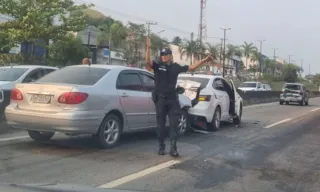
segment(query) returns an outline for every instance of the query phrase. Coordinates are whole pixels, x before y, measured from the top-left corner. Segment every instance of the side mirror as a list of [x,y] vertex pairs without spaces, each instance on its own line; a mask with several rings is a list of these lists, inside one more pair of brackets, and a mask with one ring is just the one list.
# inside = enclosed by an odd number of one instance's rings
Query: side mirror
[[182,87],[178,86],[176,89],[176,92],[179,94],[183,94],[185,91],[186,90]]

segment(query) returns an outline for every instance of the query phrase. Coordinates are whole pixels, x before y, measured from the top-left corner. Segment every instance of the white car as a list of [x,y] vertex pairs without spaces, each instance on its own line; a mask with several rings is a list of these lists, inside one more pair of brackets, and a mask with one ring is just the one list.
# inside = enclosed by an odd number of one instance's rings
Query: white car
[[[240,124],[242,113],[243,104],[243,100],[237,92],[235,88],[234,84],[231,79],[229,82],[221,76],[207,75],[193,74],[181,74],[178,78],[178,84],[185,88],[185,93],[192,101],[192,106],[188,112],[191,118],[191,124],[199,128],[211,130],[218,130],[220,127],[220,121],[229,121],[231,118],[235,124]],[[234,113],[231,111],[234,106]]]
[[265,90],[264,87],[263,87],[261,82],[251,81],[246,81],[248,82],[244,82],[239,85],[238,89],[242,90],[243,91],[263,91]]

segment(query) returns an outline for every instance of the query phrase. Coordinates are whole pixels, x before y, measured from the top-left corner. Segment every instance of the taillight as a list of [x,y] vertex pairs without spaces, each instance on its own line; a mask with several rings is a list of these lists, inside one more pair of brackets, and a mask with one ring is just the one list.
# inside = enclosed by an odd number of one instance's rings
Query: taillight
[[59,103],[68,104],[79,104],[83,102],[88,98],[88,94],[87,93],[75,92],[66,92],[59,96],[58,101]]
[[198,100],[201,101],[210,101],[211,100],[211,96],[209,95],[200,95]]
[[22,93],[19,89],[14,88],[11,92],[10,97],[11,101],[12,100],[20,101],[24,99]]

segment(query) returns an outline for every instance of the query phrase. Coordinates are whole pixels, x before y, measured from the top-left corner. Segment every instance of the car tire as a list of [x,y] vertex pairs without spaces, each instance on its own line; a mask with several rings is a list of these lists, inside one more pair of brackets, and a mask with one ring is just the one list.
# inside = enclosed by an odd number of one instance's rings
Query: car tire
[[243,104],[240,104],[240,108],[239,115],[237,117],[233,118],[233,124],[236,125],[240,125],[241,121],[242,113],[242,108],[243,110],[242,105]]
[[213,115],[213,118],[211,122],[208,127],[208,129],[212,131],[216,131],[220,129],[221,117],[221,111],[220,106],[217,106]]
[[305,102],[305,100],[303,99],[298,103],[302,106],[304,106]]
[[305,103],[305,105],[309,105],[308,100],[306,100]]
[[282,105],[283,105],[283,101],[279,101],[279,104]]
[[179,118],[178,129],[180,137],[181,136],[188,134],[190,130],[190,125],[188,119],[188,109],[184,108],[183,110],[182,108],[182,113],[180,117]]
[[286,105],[289,105],[291,103],[288,101],[286,101]]
[[120,139],[120,136],[122,132],[122,127],[123,123],[121,121],[119,117],[113,114],[110,114],[105,117],[100,126],[99,129],[98,133],[95,135],[94,134],[94,138],[98,143],[101,149],[106,149],[115,147],[118,143]]
[[49,140],[54,136],[55,132],[43,132],[28,130],[28,133],[30,137],[31,138],[36,141],[47,141]]

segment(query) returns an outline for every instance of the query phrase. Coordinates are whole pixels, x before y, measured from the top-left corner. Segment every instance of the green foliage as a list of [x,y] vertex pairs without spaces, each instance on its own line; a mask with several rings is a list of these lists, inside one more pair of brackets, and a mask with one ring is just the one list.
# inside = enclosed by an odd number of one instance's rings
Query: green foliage
[[9,53],[9,52],[13,45],[10,45],[10,41],[8,39],[8,35],[3,33],[0,33],[0,53]]
[[175,36],[172,41],[172,44],[179,46],[182,42],[182,40],[179,36]]
[[[84,16],[75,16],[71,13],[75,11],[82,10],[88,7],[87,5],[75,5],[72,0],[1,0],[0,9],[0,13],[13,17],[14,19],[0,24],[1,30],[0,34],[3,33],[7,34],[9,41],[13,44],[17,44],[23,42],[35,42],[42,38],[46,43],[48,45],[49,40],[57,41],[64,38],[67,33],[71,31],[79,31],[85,28],[85,21]],[[54,23],[55,21],[59,21],[59,23]]]
[[151,34],[150,37],[151,43],[152,41],[151,48],[152,52],[156,55],[158,52],[160,50],[164,48],[169,46],[169,43],[165,40],[159,36],[155,34]]
[[320,74],[315,74],[312,79],[312,82],[318,86],[320,86]]
[[300,69],[298,66],[291,64],[285,64],[284,66],[283,77],[284,81],[289,82],[295,82],[298,80],[298,76],[297,72],[298,73]]
[[200,55],[201,51],[203,50],[201,46],[199,41],[197,40],[184,40],[181,44],[179,48],[180,54],[181,52],[181,59],[184,55],[185,56],[190,59],[190,64],[192,64],[191,58]]
[[120,47],[126,38],[127,36],[127,32],[126,28],[121,24],[123,23],[115,22],[110,25],[105,24],[101,26],[100,27],[100,33],[98,34],[98,38],[97,38],[99,46],[100,45],[109,45],[109,38],[111,41],[111,47],[117,48]]
[[71,35],[69,35],[63,40],[58,40],[54,42],[50,45],[50,64],[53,65],[65,66],[68,65],[80,64],[82,59],[86,57],[88,57],[89,51],[90,51],[88,47],[83,46],[82,40]]
[[217,45],[213,45],[209,43],[207,43],[206,46],[207,50],[212,56],[214,60],[215,60],[219,59],[220,55],[219,56],[220,52],[219,47],[221,46]]

